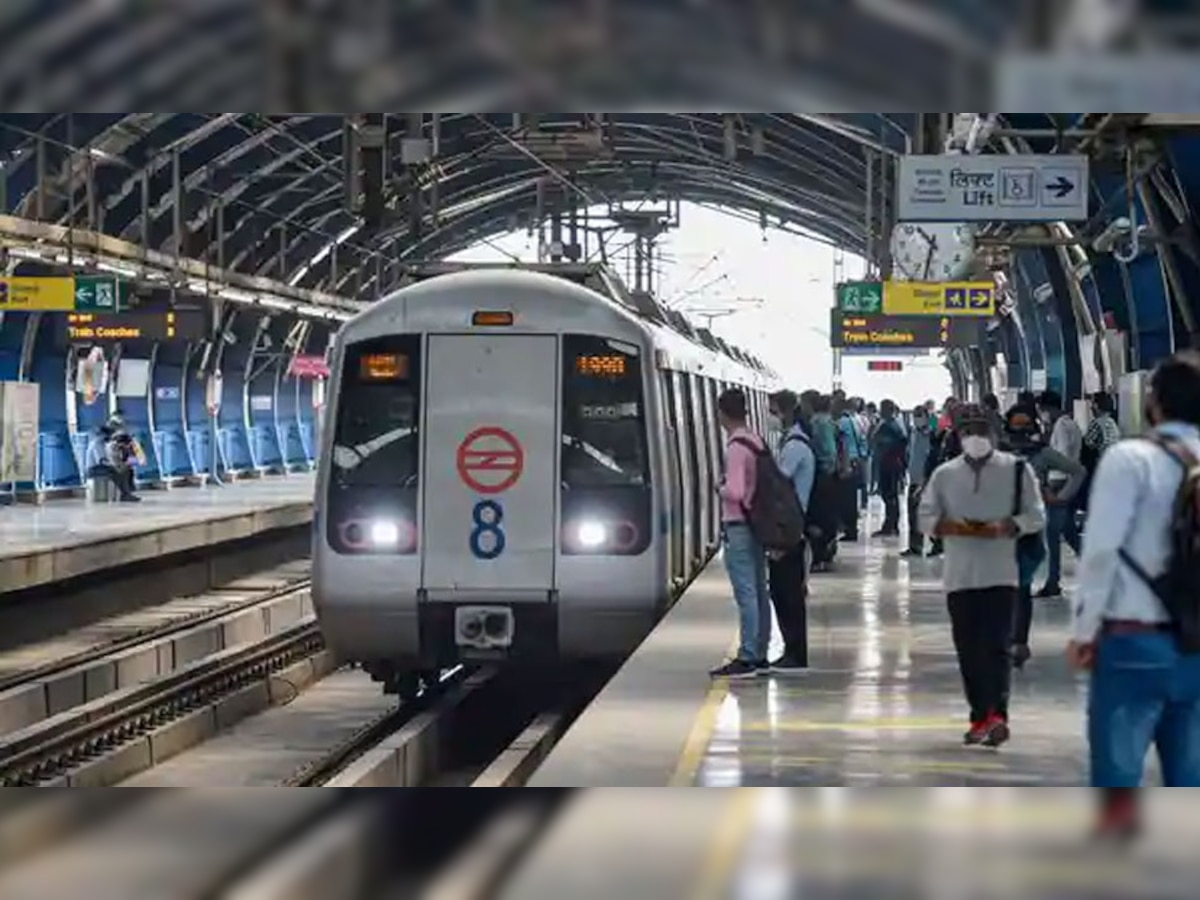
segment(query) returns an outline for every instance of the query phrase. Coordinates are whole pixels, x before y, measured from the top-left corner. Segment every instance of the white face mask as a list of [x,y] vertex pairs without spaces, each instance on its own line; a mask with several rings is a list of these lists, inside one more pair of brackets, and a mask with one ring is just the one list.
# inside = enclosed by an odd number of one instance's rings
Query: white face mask
[[980,460],[988,456],[993,451],[993,446],[992,442],[989,438],[976,435],[962,437],[961,441],[963,453],[969,458],[976,460]]

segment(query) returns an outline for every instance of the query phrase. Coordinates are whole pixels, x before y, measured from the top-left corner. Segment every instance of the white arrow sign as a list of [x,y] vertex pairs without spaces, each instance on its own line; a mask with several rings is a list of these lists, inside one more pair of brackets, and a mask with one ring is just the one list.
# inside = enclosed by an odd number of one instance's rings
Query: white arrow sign
[[897,216],[900,221],[1008,221],[1013,222],[1084,221],[1088,219],[1089,165],[1086,156],[1046,155],[910,155],[900,157],[897,176]]

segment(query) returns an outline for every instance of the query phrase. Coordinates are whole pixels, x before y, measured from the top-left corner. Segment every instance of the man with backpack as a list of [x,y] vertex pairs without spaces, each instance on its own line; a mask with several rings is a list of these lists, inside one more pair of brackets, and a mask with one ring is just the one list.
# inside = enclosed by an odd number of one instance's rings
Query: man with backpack
[[727,436],[725,478],[719,488],[725,563],[739,615],[739,646],[736,658],[709,673],[713,676],[734,679],[752,678],[768,668],[767,658],[771,623],[771,602],[767,584],[766,562],[768,553],[777,556],[795,551],[804,542],[804,517],[791,483],[784,476],[762,439],[747,427],[747,399],[741,389],[729,388],[717,398],[718,421]]
[[1099,831],[1103,836],[1130,837],[1139,829],[1135,790],[1142,779],[1144,758],[1152,742],[1157,746],[1165,786],[1200,786],[1200,352],[1184,351],[1162,362],[1152,375],[1145,409],[1153,428],[1145,438],[1123,441],[1108,449],[1098,463],[1091,494],[1089,519],[1083,544],[1068,660],[1075,668],[1091,671],[1088,729],[1092,786],[1105,789]]
[[791,551],[769,554],[769,590],[783,642],[783,654],[769,664],[768,673],[783,675],[805,669],[808,665],[807,602],[808,545],[821,542],[826,532],[816,524],[820,519],[812,505],[817,469],[816,458],[806,433],[797,418],[797,399],[792,392],[783,389],[770,397],[770,413],[776,428],[782,432],[789,425],[780,442],[777,458],[778,466],[791,487],[806,518],[807,538]]

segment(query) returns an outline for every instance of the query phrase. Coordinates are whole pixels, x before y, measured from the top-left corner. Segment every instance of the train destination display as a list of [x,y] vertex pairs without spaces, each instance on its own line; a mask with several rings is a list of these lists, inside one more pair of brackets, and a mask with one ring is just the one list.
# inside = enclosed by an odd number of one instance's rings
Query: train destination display
[[203,340],[207,334],[208,318],[205,311],[200,309],[178,309],[116,313],[71,313],[61,317],[66,339],[71,342],[115,342],[139,340],[161,341],[174,340]]
[[949,317],[864,315],[843,313],[834,309],[831,324],[831,346],[835,348],[860,348],[925,349],[974,346],[981,340],[981,328],[978,320]]

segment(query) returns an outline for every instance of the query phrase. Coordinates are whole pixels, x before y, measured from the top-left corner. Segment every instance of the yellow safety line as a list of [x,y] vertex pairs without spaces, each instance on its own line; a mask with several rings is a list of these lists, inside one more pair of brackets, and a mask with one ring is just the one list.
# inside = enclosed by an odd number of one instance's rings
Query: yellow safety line
[[[716,727],[717,717],[721,706],[729,693],[729,683],[727,679],[717,679],[710,688],[695,719],[668,786],[673,787],[688,787],[693,786]],[[738,641],[735,639],[728,654],[732,657],[737,653]]]
[[726,895],[730,884],[750,834],[758,801],[764,788],[740,788],[733,790],[733,797],[722,815],[691,894],[694,900],[715,900]]

